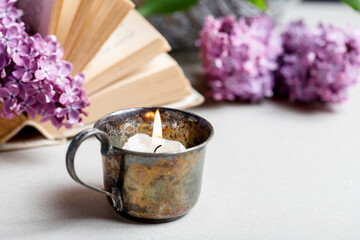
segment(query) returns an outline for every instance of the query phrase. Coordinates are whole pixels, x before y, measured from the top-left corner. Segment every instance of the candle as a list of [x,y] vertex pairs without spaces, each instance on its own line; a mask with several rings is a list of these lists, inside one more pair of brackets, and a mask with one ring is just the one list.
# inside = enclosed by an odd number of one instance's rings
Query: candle
[[185,149],[182,143],[176,141],[164,139],[162,137],[162,127],[160,114],[158,109],[155,114],[153,132],[151,137],[145,134],[138,133],[128,139],[123,148],[124,149],[141,152],[163,153],[168,152],[177,152]]

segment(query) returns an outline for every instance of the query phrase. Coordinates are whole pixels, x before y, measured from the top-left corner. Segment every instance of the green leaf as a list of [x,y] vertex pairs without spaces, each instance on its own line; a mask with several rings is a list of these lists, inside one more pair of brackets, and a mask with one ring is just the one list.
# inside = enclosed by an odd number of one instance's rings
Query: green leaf
[[342,1],[350,6],[355,10],[359,12],[360,12],[360,0],[340,0]]
[[144,4],[140,6],[138,10],[142,15],[147,16],[153,15],[156,14],[167,14],[172,13],[178,11],[182,11],[186,10],[198,2],[200,0],[149,0],[144,3]]
[[[266,3],[265,1],[267,0],[247,0],[252,3],[256,6],[263,10],[264,12],[266,9]],[[350,1],[352,0],[348,0]],[[357,0],[353,0],[355,1]]]

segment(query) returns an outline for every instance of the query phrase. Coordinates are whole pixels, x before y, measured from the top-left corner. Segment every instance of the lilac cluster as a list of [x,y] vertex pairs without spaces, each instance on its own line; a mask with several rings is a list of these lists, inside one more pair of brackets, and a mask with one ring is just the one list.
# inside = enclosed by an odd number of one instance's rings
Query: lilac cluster
[[271,19],[264,15],[256,17],[236,20],[234,16],[228,16],[224,18],[215,19],[209,16],[205,21],[203,29],[200,34],[198,44],[200,48],[201,57],[203,61],[203,68],[206,74],[206,79],[211,89],[210,95],[217,100],[228,100],[232,101],[236,100],[256,102],[265,97],[270,97],[273,95],[274,79],[273,71],[277,68],[277,58],[282,53],[281,40],[279,35],[274,30],[274,25]]
[[291,101],[310,102],[337,103],[341,102],[346,99],[346,92],[348,88],[356,82],[360,68],[360,35],[356,35],[355,31],[347,33],[333,26],[320,24],[316,27],[307,27],[301,20],[288,25],[282,35],[284,53],[279,59],[279,68],[276,74],[277,79],[276,86],[276,94],[288,96]]
[[85,79],[81,73],[71,77],[72,65],[68,62],[62,60],[64,53],[55,36],[48,36],[44,38],[38,34],[30,36],[26,33],[24,23],[19,20],[23,12],[14,6],[17,0],[0,0],[0,108],[2,104],[1,116],[9,119],[13,118],[14,113],[18,115],[22,114],[26,114],[34,118],[38,115],[42,115],[42,121],[46,121],[50,120],[54,126],[58,127],[65,126],[69,128],[73,125],[81,122],[81,114],[87,115],[83,108],[89,105],[86,94],[82,87]]

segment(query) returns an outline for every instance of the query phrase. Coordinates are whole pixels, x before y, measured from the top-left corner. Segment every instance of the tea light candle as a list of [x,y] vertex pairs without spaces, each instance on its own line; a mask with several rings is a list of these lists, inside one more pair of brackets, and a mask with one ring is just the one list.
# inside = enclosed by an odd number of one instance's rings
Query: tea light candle
[[158,109],[155,114],[153,132],[151,137],[145,134],[138,133],[128,139],[123,148],[124,149],[141,152],[163,153],[168,152],[175,152],[187,149],[183,145],[183,144],[177,141],[169,140],[162,138],[162,127],[160,115]]

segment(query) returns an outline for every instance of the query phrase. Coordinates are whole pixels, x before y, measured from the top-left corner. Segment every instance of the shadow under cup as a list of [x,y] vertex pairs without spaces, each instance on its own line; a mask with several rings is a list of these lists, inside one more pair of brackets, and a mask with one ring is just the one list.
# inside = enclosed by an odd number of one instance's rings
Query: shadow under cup
[[[206,146],[213,134],[213,129],[210,123],[204,119],[194,114],[178,110],[166,108],[135,108],[120,111],[107,115],[96,122],[94,129],[86,130],[75,137],[68,150],[67,163],[69,174],[78,182],[97,191],[105,193],[109,201],[116,211],[123,216],[134,220],[152,222],[163,222],[175,220],[185,215],[196,203],[200,194],[204,161]],[[73,158],[77,148],[81,142],[94,134],[102,143],[102,148],[105,191],[86,185],[78,179],[73,168]],[[152,136],[155,109],[159,109],[162,122],[163,138],[180,142],[186,147],[185,151],[170,153],[144,153],[121,149],[130,137],[138,133],[142,133]]]

